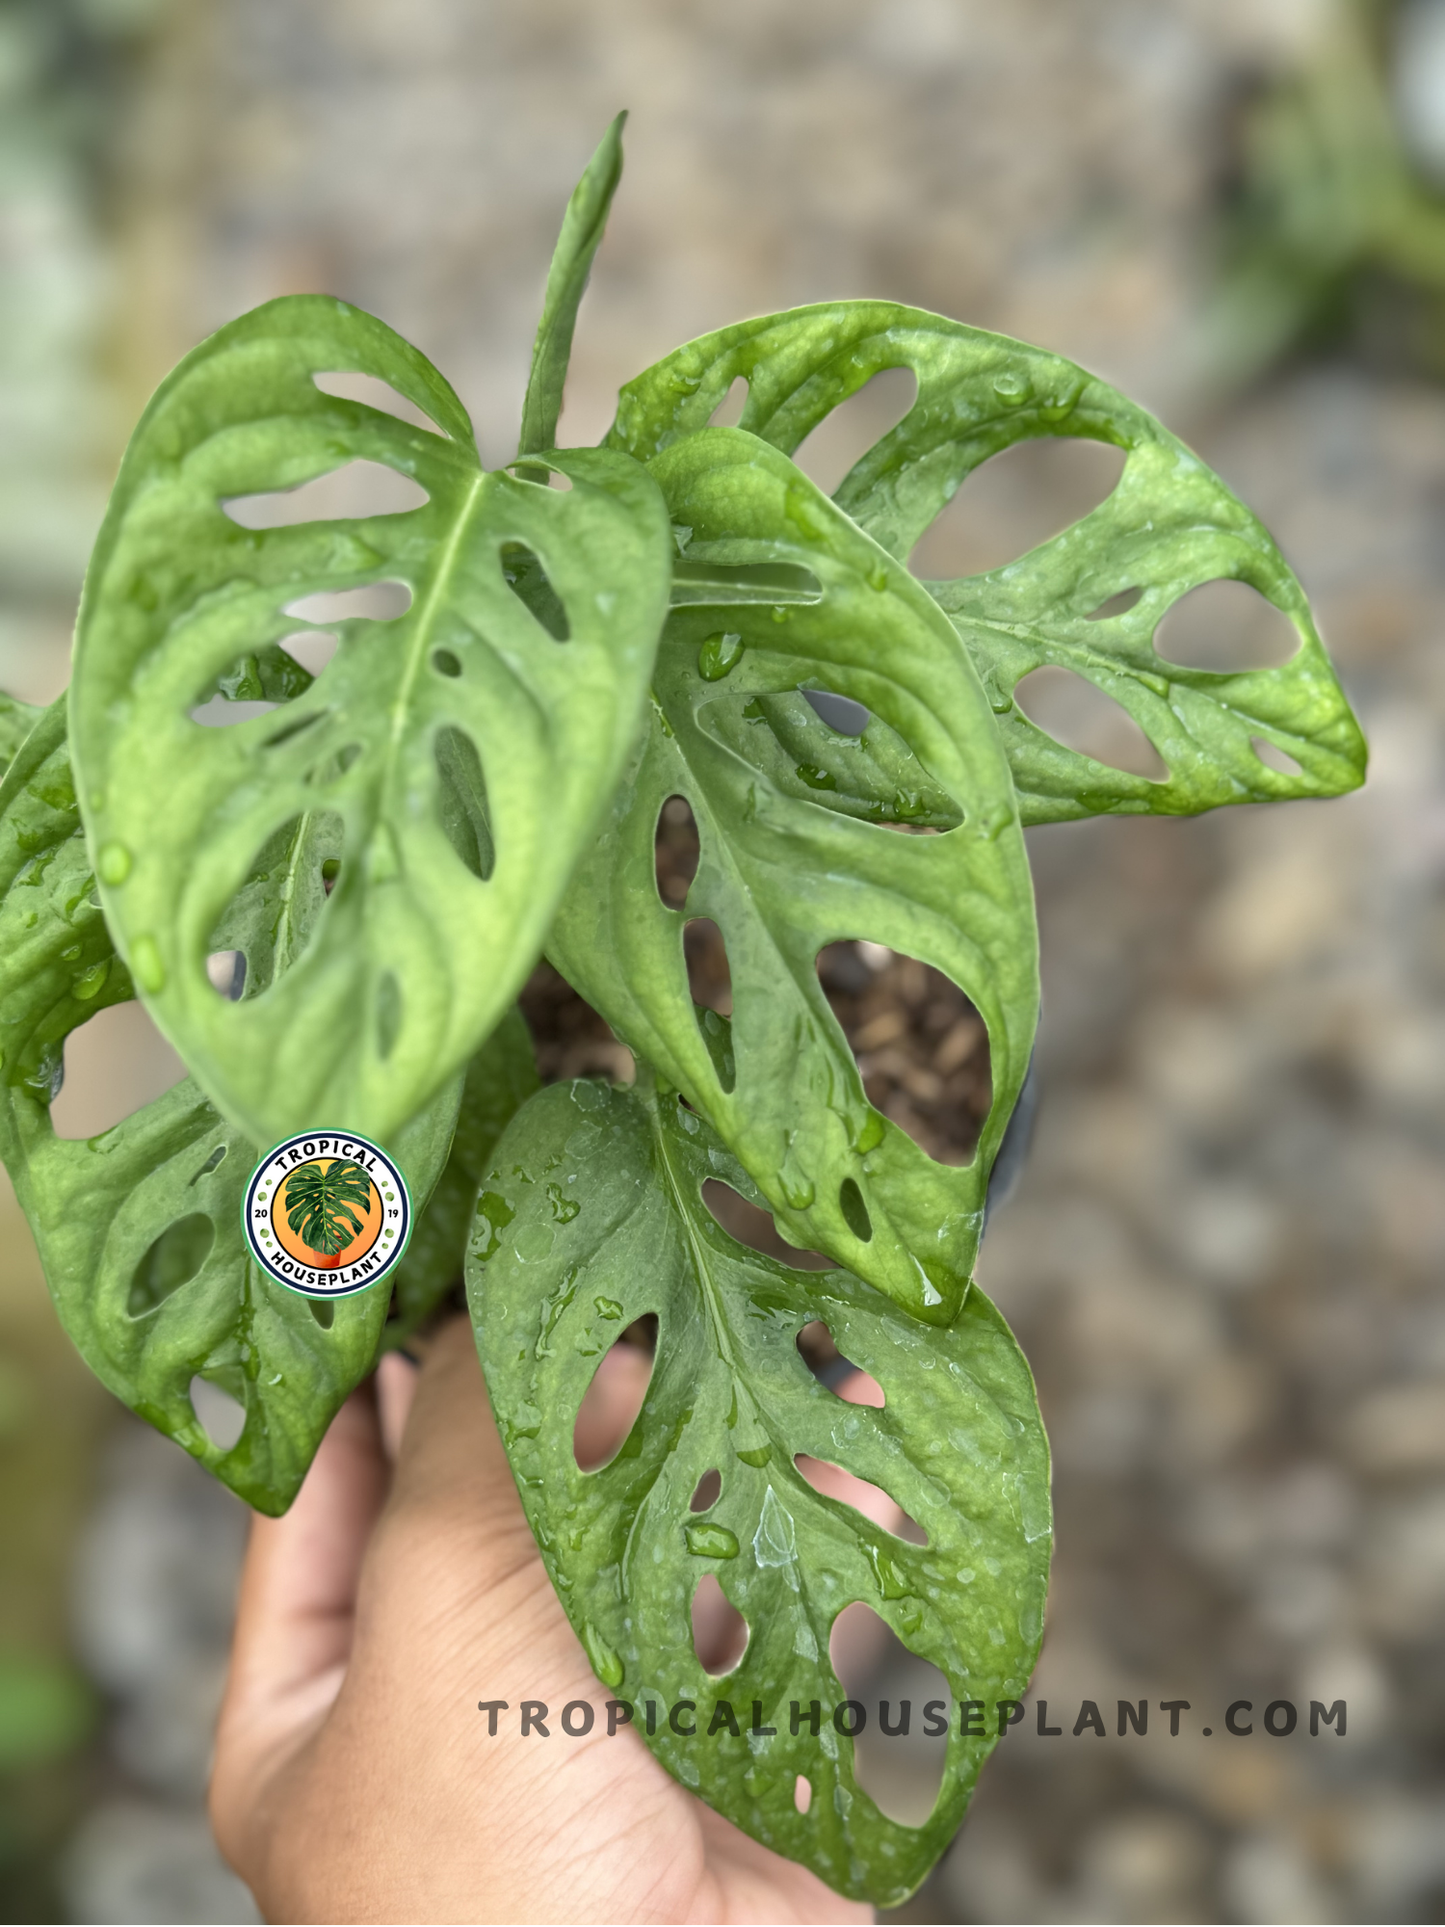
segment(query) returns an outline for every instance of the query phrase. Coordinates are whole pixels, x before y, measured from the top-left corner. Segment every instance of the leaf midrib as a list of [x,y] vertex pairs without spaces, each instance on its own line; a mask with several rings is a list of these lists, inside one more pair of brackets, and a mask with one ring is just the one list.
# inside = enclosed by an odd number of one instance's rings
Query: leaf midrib
[[401,752],[412,697],[433,629],[435,617],[456,565],[462,541],[480,499],[488,474],[479,466],[468,485],[466,496],[456,516],[425,599],[411,626],[407,658],[391,707],[391,728],[384,755],[382,789],[389,793]]

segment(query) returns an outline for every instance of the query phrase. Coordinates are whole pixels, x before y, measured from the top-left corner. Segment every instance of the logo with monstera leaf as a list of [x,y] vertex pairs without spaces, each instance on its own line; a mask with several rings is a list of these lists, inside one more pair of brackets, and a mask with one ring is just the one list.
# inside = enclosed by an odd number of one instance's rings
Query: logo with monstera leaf
[[345,1297],[382,1281],[403,1254],[411,1226],[411,1200],[401,1169],[380,1147],[354,1133],[326,1132],[301,1133],[275,1146],[257,1166],[248,1186],[242,1215],[247,1241],[257,1264],[278,1284],[312,1298]]

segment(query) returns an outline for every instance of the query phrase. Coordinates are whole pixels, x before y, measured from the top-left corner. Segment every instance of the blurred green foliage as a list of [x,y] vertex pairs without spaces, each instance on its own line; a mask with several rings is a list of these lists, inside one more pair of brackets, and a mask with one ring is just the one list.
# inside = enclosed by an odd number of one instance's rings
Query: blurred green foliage
[[1445,373],[1445,193],[1429,176],[1399,111],[1399,37],[1407,12],[1393,0],[1338,0],[1310,50],[1296,67],[1255,90],[1240,106],[1234,169],[1223,217],[1221,276],[1204,321],[1207,365],[1215,382],[1226,389],[1247,382],[1292,349],[1340,345]]
[[[23,684],[63,650],[103,495],[111,432],[107,394],[99,366],[106,311],[107,264],[101,240],[110,147],[128,78],[168,0],[0,0],[0,212],[9,240],[0,273],[0,644],[1,682]],[[7,1186],[0,1197],[0,1920],[30,1921],[60,1918],[56,1855],[83,1808],[92,1768],[87,1747],[98,1709],[68,1650],[66,1598],[71,1554],[86,1504],[96,1439],[110,1407],[55,1326],[27,1230]]]

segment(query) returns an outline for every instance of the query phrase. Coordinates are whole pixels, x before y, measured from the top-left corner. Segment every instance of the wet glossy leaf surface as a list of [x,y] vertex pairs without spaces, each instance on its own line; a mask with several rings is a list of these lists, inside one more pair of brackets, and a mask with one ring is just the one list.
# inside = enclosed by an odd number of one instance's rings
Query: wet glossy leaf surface
[[[750,384],[740,425],[789,454],[827,415],[883,369],[912,368],[918,379],[918,398],[906,416],[853,466],[832,499],[885,549],[902,562],[968,476],[989,457],[1019,441],[1049,435],[1092,438],[1127,450],[1123,475],[1109,497],[1081,521],[1016,561],[982,576],[927,585],[973,655],[997,716],[1026,824],[1106,812],[1188,813],[1228,803],[1338,794],[1363,780],[1365,745],[1324,651],[1301,587],[1262,525],[1207,467],[1148,413],[1076,365],[1038,349],[917,310],[879,302],[840,302],[743,322],[683,347],[625,387],[610,442],[646,460],[702,429],[737,377]],[[1152,638],[1170,608],[1196,586],[1219,579],[1247,582],[1291,619],[1300,647],[1283,666],[1224,674],[1182,667],[1159,654]],[[1063,747],[1032,724],[1012,700],[1020,678],[1045,664],[1067,668],[1095,683],[1134,717],[1169,768],[1167,782],[1129,774]],[[1297,775],[1272,768],[1251,748],[1251,736],[1273,743],[1301,766]],[[1140,592],[1131,609],[1090,620],[1125,591]]]
[[[669,448],[650,467],[700,563],[805,567],[820,584],[820,598],[806,605],[685,607],[671,615],[657,659],[649,734],[597,845],[579,868],[553,928],[548,953],[626,1042],[680,1087],[745,1165],[796,1245],[824,1251],[919,1316],[946,1323],[956,1313],[972,1271],[990,1166],[1027,1066],[1038,1002],[1032,895],[1012,785],[985,694],[959,639],[927,594],[776,451],[742,430],[709,429]],[[972,1164],[942,1167],[867,1103],[856,1064],[819,984],[815,959],[827,944],[854,937],[931,963],[965,991],[988,1027],[995,1097]],[[683,960],[683,929],[692,917],[714,919],[726,945],[732,988],[730,1083],[712,1033],[696,1017]],[[699,825],[700,864],[681,908],[663,903],[654,881],[654,832],[665,800],[684,797]],[[822,688],[866,708],[871,720],[860,739],[841,735],[797,692]],[[712,674],[711,641],[719,630],[739,641],[725,675]],[[944,829],[938,836],[900,835],[886,824]],[[887,801],[867,792],[881,774]],[[845,1208],[851,1186],[862,1208]]]
[[[0,791],[0,1149],[32,1228],[60,1319],[90,1366],[119,1399],[171,1436],[257,1509],[275,1514],[288,1506],[333,1413],[373,1363],[387,1312],[386,1288],[327,1304],[320,1323],[309,1301],[267,1280],[251,1262],[241,1231],[241,1204],[258,1149],[224,1120],[189,1078],[94,1140],[57,1138],[48,1111],[62,1071],[65,1039],[97,1010],[133,995],[100,913],[70,776],[63,697],[44,715],[12,764]],[[454,1084],[392,1140],[420,1207],[448,1154],[458,1094]],[[228,1450],[216,1445],[198,1421],[189,1390],[196,1375],[217,1385],[246,1408],[244,1428]],[[431,1236],[424,1213],[416,1237]]]
[[[469,1296],[489,1390],[528,1515],[557,1590],[601,1680],[637,1708],[637,1726],[669,1771],[761,1841],[809,1865],[838,1890],[894,1905],[911,1891],[952,1836],[997,1728],[993,1702],[1022,1694],[1041,1638],[1050,1535],[1048,1454],[1028,1369],[1002,1320],[975,1287],[953,1327],[931,1330],[843,1271],[797,1272],[736,1244],[703,1206],[700,1187],[710,1177],[757,1196],[707,1126],[678,1102],[585,1082],[548,1089],[523,1109],[502,1140],[479,1207],[468,1265]],[[866,1602],[910,1649],[940,1667],[953,1693],[943,1785],[933,1815],[917,1830],[888,1821],[856,1783],[851,1744],[831,1719],[846,1697],[827,1658],[833,1622],[850,1601]],[[656,1315],[656,1360],[640,1417],[608,1465],[584,1473],[572,1453],[575,1414],[601,1360],[628,1324]],[[927,1546],[904,1540],[815,1488],[793,1462],[798,1453],[842,1467],[884,1491],[927,1532]],[[750,1628],[736,1668],[716,1677],[698,1659],[691,1618],[693,1595],[710,1573]],[[801,1326],[821,1318],[844,1353],[883,1387],[883,1409],[845,1402],[813,1378],[795,1343]],[[957,1704],[972,1699],[990,1709],[988,1737],[964,1737]],[[790,1731],[792,1701],[806,1714],[815,1699],[822,1709],[819,1735]],[[667,1714],[683,1700],[695,1707],[696,1736],[675,1732]],[[714,1467],[721,1473],[716,1495],[694,1513],[693,1497]],[[793,1801],[799,1773],[814,1789],[806,1815]]]

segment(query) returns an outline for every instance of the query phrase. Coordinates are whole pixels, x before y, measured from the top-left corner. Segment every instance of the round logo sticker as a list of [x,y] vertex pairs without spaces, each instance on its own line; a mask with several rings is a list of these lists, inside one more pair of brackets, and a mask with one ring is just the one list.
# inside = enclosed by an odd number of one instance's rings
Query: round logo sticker
[[243,1207],[243,1228],[251,1253],[268,1276],[286,1288],[312,1298],[338,1298],[366,1289],[384,1278],[404,1252],[411,1228],[411,1201],[401,1170],[379,1147],[357,1134],[313,1133],[295,1135],[272,1148],[251,1175]]

